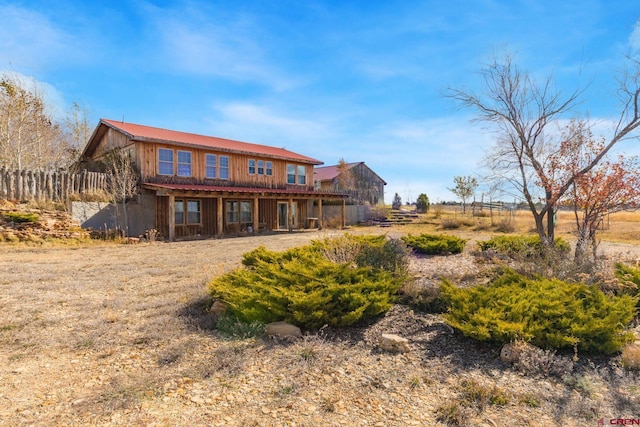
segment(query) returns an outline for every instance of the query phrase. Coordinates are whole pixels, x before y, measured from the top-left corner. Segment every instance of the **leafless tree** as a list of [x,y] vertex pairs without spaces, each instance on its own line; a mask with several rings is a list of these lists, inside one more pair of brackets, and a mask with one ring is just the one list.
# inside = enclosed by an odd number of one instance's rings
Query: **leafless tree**
[[534,217],[537,231],[542,241],[549,245],[554,245],[554,217],[558,201],[574,183],[575,179],[593,169],[617,142],[627,138],[637,137],[635,131],[640,126],[639,103],[640,90],[638,61],[632,60],[632,68],[637,71],[622,76],[618,93],[623,106],[613,134],[603,146],[602,150],[580,169],[569,175],[560,177],[548,158],[559,151],[560,140],[557,136],[560,120],[569,116],[583,91],[577,90],[565,95],[554,88],[552,77],[548,77],[539,83],[515,65],[512,54],[506,53],[503,57],[496,59],[482,69],[485,91],[479,94],[459,89],[449,89],[447,95],[460,105],[476,111],[476,120],[494,126],[497,133],[496,143],[485,159],[491,177],[511,185],[526,202]]
[[128,219],[126,205],[127,201],[136,195],[138,190],[139,175],[135,167],[132,154],[124,148],[114,148],[105,154],[102,160],[104,164],[107,174],[108,189],[113,202],[117,209],[119,202],[122,208],[124,223],[124,232],[128,237]]
[[71,162],[68,150],[68,142],[61,126],[55,121],[52,106],[48,104],[42,88],[37,82],[28,80],[16,74],[10,73],[5,73],[0,76],[0,164],[13,169],[37,169],[46,170],[64,168],[68,166]]

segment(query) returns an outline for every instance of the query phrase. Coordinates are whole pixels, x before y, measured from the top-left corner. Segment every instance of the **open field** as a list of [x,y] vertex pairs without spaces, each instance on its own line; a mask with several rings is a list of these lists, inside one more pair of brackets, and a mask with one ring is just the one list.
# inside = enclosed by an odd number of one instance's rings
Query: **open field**
[[[599,418],[640,418],[640,373],[621,369],[619,356],[604,358],[581,357],[564,377],[525,375],[498,360],[499,348],[467,340],[443,323],[440,316],[410,311],[407,307],[396,306],[389,314],[371,325],[339,331],[326,330],[293,343],[266,340],[226,341],[219,337],[209,313],[205,285],[212,277],[239,265],[241,254],[260,245],[277,251],[341,233],[329,230],[218,240],[130,245],[97,244],[77,247],[32,247],[20,245],[0,245],[0,425],[76,426],[97,425],[134,426],[362,426],[451,425],[456,419],[463,425],[597,426]],[[461,255],[413,259],[411,271],[428,281],[445,275],[455,281],[487,267],[471,255],[471,246]],[[635,236],[622,213],[614,224],[624,224],[624,233],[611,231],[616,244],[602,243],[611,258],[637,260],[639,247],[626,243]],[[400,356],[380,351],[376,343],[381,332],[397,333],[410,339],[412,352]],[[421,224],[387,228],[355,228],[351,232],[399,234],[423,232],[433,225]],[[475,231],[470,227],[450,232],[468,238],[480,238],[491,231]]]

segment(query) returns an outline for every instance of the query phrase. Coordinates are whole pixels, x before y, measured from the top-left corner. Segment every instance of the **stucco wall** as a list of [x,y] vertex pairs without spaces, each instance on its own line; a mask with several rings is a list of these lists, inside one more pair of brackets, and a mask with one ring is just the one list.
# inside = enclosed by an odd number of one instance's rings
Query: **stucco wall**
[[138,236],[143,234],[147,230],[154,228],[155,208],[155,201],[153,195],[139,195],[136,199],[127,203],[127,216],[128,228],[125,223],[121,205],[115,206],[113,204],[105,202],[72,202],[71,207],[71,212],[73,219],[79,223],[84,228],[88,229],[101,230],[128,229],[128,236]]

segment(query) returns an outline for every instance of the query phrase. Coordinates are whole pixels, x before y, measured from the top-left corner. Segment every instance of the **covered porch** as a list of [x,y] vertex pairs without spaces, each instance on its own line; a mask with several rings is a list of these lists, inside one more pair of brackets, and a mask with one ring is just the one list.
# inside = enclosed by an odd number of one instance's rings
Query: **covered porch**
[[[285,189],[209,186],[189,184],[161,183],[146,183],[141,186],[146,191],[155,195],[155,226],[161,235],[165,236],[170,240],[247,235],[270,231],[290,231],[306,228],[323,228],[322,202],[328,200],[340,200],[342,207],[342,227],[346,225],[345,212],[346,194],[296,189]],[[314,202],[317,206],[317,215],[314,215]]]

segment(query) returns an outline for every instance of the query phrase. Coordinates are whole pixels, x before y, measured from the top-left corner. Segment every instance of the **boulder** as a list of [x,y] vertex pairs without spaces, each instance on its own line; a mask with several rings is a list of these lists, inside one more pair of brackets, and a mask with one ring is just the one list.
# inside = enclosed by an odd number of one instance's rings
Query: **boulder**
[[410,351],[408,339],[399,336],[394,334],[382,334],[379,345],[381,349],[388,351],[396,353],[404,353]]
[[300,328],[296,326],[283,321],[279,321],[277,322],[273,322],[266,325],[265,333],[269,336],[279,337],[284,338],[296,338],[302,336]]

